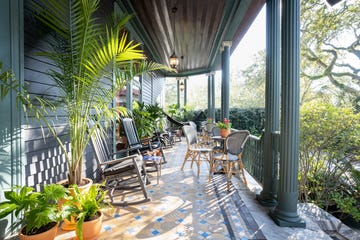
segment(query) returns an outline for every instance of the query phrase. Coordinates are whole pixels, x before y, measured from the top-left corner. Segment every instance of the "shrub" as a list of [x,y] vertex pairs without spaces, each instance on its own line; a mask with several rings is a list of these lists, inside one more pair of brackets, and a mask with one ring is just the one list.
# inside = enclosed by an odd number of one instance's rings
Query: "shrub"
[[299,197],[301,201],[308,202],[313,202],[328,211],[335,213],[339,212],[351,215],[355,220],[360,220],[360,182],[359,171],[355,170],[354,163],[359,163],[360,149],[360,114],[354,114],[352,110],[347,108],[338,108],[326,103],[312,102],[305,105],[301,108],[300,131],[300,155],[299,178]]

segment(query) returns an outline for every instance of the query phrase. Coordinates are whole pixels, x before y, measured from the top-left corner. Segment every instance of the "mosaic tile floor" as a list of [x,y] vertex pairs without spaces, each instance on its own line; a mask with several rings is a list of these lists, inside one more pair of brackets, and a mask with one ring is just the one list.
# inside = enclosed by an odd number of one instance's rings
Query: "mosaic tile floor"
[[[185,143],[179,143],[176,147],[166,151],[167,163],[163,165],[162,174],[159,184],[156,184],[156,173],[151,173],[151,180],[152,184],[148,185],[148,191],[152,201],[146,203],[124,207],[117,207],[112,210],[106,210],[100,239],[266,239],[247,208],[236,191],[227,192],[225,179],[223,175],[215,175],[213,181],[208,182],[208,163],[202,163],[200,178],[196,176],[196,165],[190,170],[190,164],[185,165],[184,171],[179,171],[185,152]],[[60,232],[56,240],[72,239],[74,232]],[[128,196],[129,200],[138,196]]]

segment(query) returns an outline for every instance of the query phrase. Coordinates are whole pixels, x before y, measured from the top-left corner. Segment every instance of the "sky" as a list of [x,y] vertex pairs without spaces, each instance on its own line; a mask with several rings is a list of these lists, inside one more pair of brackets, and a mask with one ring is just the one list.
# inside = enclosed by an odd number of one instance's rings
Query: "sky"
[[235,50],[232,54],[230,58],[230,71],[234,68],[242,69],[243,70],[251,65],[254,60],[256,53],[264,49],[265,49],[266,39],[266,33],[265,16],[266,18],[265,10],[264,6],[253,23],[250,27],[245,35]]
[[[250,27],[245,35],[232,54],[230,58],[230,72],[233,69],[238,69],[243,70],[250,66],[255,60],[256,53],[264,49],[266,41],[265,37],[266,33],[265,18],[265,8],[264,6],[255,20]],[[194,81],[189,81],[188,83],[190,88],[197,89],[203,87],[205,82],[207,85],[207,77],[204,75],[197,75],[193,76],[190,76],[191,80],[196,80]],[[221,77],[221,71],[216,71],[215,76],[216,81],[220,81]]]

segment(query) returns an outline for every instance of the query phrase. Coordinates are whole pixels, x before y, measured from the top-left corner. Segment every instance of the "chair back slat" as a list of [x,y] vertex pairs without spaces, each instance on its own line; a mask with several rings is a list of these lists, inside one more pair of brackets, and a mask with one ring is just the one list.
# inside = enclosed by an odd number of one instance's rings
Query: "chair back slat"
[[197,133],[197,126],[195,122],[191,121],[189,121],[189,125],[193,127]]
[[101,164],[110,160],[110,153],[106,143],[105,142],[100,131],[100,129],[96,128],[90,139],[91,144],[94,150],[96,160],[98,165],[98,169],[102,171],[101,166]]
[[212,135],[215,136],[220,136],[220,129],[216,126],[215,125],[212,129]]
[[186,125],[182,127],[183,131],[183,132],[185,136],[187,143],[189,146],[197,143],[197,133],[194,127],[193,127],[189,125]]
[[213,133],[213,129],[216,125],[213,123],[206,123],[205,128],[206,128],[206,132],[209,134],[212,134]]
[[124,131],[127,138],[127,141],[129,148],[141,148],[142,146],[141,141],[138,135],[135,124],[134,120],[131,118],[123,118],[122,121]]
[[240,131],[236,131],[229,134],[226,140],[226,148],[228,153],[235,155],[237,155],[241,153],[245,144],[248,139],[250,134],[249,131],[245,130],[238,130]]

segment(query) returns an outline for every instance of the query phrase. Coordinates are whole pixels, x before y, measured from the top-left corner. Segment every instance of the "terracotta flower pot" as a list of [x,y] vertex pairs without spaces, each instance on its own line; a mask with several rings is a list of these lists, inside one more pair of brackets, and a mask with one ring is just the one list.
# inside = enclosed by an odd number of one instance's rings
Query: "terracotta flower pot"
[[230,133],[230,129],[220,129],[220,136],[224,138],[226,138]]
[[[64,219],[62,226],[61,224],[61,229],[67,231],[75,230],[76,226],[76,221],[72,217],[71,221]],[[86,192],[88,192],[90,187],[93,183],[92,179],[84,178],[86,180],[87,184],[78,187],[81,193]],[[64,180],[59,182],[56,184],[66,185],[67,181],[68,180]],[[58,204],[60,208],[66,200],[64,199],[62,200],[60,200]],[[70,194],[72,194],[73,189],[71,188],[69,188]]]
[[[89,221],[84,221],[82,227],[82,232],[83,240],[93,240],[97,239],[101,231],[102,225],[103,212],[99,212],[99,217],[93,220]],[[77,239],[79,239],[78,236]]]
[[57,224],[50,229],[42,233],[37,234],[33,235],[26,235],[22,233],[22,232],[25,227],[25,226],[20,230],[18,235],[20,240],[53,240],[56,236],[58,228],[58,223],[55,223]]

